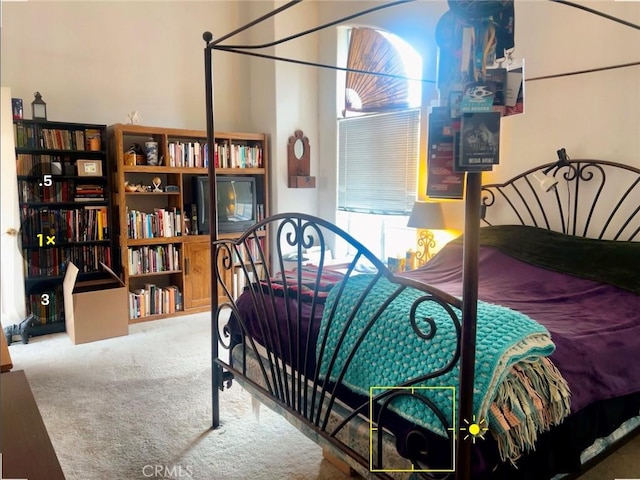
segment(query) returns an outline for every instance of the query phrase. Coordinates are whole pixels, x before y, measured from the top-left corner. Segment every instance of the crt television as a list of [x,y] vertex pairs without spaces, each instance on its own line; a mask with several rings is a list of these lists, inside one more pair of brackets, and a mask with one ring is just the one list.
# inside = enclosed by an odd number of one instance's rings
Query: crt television
[[[255,178],[250,176],[236,176],[216,175],[218,223],[218,233],[243,232],[257,222],[257,212],[256,185]],[[203,234],[209,234],[209,176],[196,176],[194,180],[193,190],[196,200],[198,233]]]

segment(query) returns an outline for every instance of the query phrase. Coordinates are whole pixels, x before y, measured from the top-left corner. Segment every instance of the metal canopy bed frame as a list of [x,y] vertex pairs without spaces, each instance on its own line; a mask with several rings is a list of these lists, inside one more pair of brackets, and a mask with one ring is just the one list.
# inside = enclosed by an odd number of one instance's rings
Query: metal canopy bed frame
[[[257,46],[221,46],[221,42],[299,3],[294,0],[214,40],[211,33],[205,31],[205,85],[209,171],[209,206],[211,231],[212,309],[211,323],[213,428],[220,426],[220,393],[236,379],[264,403],[281,412],[304,433],[334,452],[362,474],[383,478],[397,478],[397,472],[414,472],[429,478],[475,479],[471,466],[473,443],[458,432],[458,425],[475,419],[474,395],[481,224],[494,225],[493,212],[498,211],[500,217],[511,216],[509,223],[580,237],[636,242],[640,235],[638,196],[640,189],[640,170],[629,166],[598,160],[566,160],[533,168],[502,184],[481,185],[481,173],[467,172],[465,182],[465,221],[462,239],[462,289],[456,296],[409,275],[394,275],[359,242],[329,222],[306,214],[276,214],[255,225],[235,240],[219,240],[217,234],[216,169],[213,157],[215,138],[213,107],[212,51],[219,50],[325,68],[347,69],[249,52],[248,48],[262,48],[290,40],[380,9],[413,1],[402,0],[372,8],[269,44]],[[431,340],[438,329],[431,318],[419,319],[419,304],[426,301],[434,303],[445,312],[455,331],[455,345],[452,356],[442,368],[397,385],[368,399],[341,401],[341,383],[353,354],[352,350],[345,365],[330,376],[337,357],[319,355],[309,360],[312,326],[301,327],[303,295],[313,311],[328,299],[320,287],[325,273],[333,271],[322,253],[313,273],[311,283],[303,277],[303,256],[306,249],[315,246],[322,252],[338,240],[346,241],[355,252],[355,259],[343,268],[344,280],[354,278],[363,260],[376,280],[385,279],[397,288],[369,320],[365,333],[395,298],[410,288],[423,295],[412,304],[409,321],[414,334],[425,342]],[[411,464],[385,470],[388,444],[399,434],[387,430],[384,418],[394,414],[390,403],[404,395],[410,395],[432,410],[444,428],[449,442],[451,465],[430,471],[424,462],[425,454],[431,447],[423,431],[410,428],[405,432],[405,455]],[[285,307],[288,324],[287,333],[269,330],[273,325],[248,326],[246,315],[232,294],[232,287],[224,284],[224,268],[246,277],[245,297],[251,297],[249,310],[260,310],[265,317],[276,314],[275,286],[284,287]],[[451,421],[427,396],[405,389],[453,370],[459,364],[459,405],[453,404]],[[370,458],[348,444],[344,437],[348,422],[363,418],[369,423]],[[251,245],[259,244],[257,232],[268,225],[273,231],[274,257],[266,268],[270,253]],[[553,192],[541,196],[536,189],[539,175],[550,174],[563,180]],[[286,276],[283,246],[297,253],[297,275]],[[619,179],[621,175],[635,178],[622,193],[607,183],[607,174]],[[603,221],[597,218],[599,205],[610,193],[616,197]],[[233,259],[250,251],[249,260],[238,268]],[[219,344],[230,350],[228,360],[220,359]],[[220,287],[230,300],[218,303]],[[330,357],[329,370],[322,372],[322,362]],[[356,311],[367,301],[364,294],[357,303]],[[339,405],[343,416],[335,416]],[[293,308],[287,303],[297,300]],[[338,344],[345,340],[344,332]]]

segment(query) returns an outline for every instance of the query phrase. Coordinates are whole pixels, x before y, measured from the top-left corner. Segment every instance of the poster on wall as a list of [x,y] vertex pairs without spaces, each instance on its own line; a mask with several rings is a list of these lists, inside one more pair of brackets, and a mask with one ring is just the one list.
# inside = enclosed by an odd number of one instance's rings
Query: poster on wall
[[454,172],[454,138],[451,126],[451,115],[448,107],[434,107],[429,115],[427,173],[427,188],[426,195],[431,198],[452,199],[463,199],[464,183],[464,173]]
[[453,170],[456,172],[475,172],[492,171],[492,165],[484,165],[470,166],[462,167],[460,163],[461,156],[460,153],[461,139],[461,134],[460,130],[454,132],[454,163]]
[[481,167],[490,167],[499,163],[499,148],[500,122],[501,116],[500,112],[492,111],[494,112],[481,112],[463,113],[460,132],[460,148],[458,162],[459,168],[464,171],[470,168],[475,170]]

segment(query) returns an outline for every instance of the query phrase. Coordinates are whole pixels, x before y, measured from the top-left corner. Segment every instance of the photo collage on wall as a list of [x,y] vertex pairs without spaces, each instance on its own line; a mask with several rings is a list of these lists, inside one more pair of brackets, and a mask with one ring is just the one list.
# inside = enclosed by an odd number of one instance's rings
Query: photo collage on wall
[[523,70],[520,66],[516,69],[494,68],[487,69],[484,80],[468,82],[455,88],[440,90],[447,97],[440,100],[445,106],[432,107],[429,114],[428,143],[429,147],[428,166],[427,197],[438,198],[459,199],[463,197],[465,172],[490,171],[494,165],[499,164],[500,124],[502,117],[524,112],[524,93]]

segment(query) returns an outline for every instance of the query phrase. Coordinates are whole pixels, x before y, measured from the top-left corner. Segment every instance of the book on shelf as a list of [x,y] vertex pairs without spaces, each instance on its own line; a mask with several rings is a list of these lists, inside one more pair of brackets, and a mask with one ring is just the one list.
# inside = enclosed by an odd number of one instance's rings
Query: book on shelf
[[177,286],[173,285],[162,287],[149,283],[142,288],[129,293],[129,314],[131,319],[143,318],[148,316],[155,315],[174,313],[183,309],[182,304],[183,304],[182,293]]
[[108,219],[108,211],[106,206],[86,206],[82,208],[62,208],[46,209],[34,207],[22,206],[20,215],[23,219],[21,231],[23,245],[34,244],[38,235],[53,229],[56,233],[56,240],[58,244],[84,241],[107,240],[109,236]]
[[88,202],[105,201],[104,187],[102,185],[82,184],[77,184],[75,187],[74,201],[79,202]]
[[[38,324],[48,324],[63,320],[60,314],[64,309],[64,300],[61,288],[56,288],[45,292],[29,294],[27,298],[27,314],[32,314]],[[42,301],[42,294],[44,293],[48,295],[48,302],[45,306]]]
[[25,275],[27,278],[56,276],[64,274],[66,265],[70,260],[77,266],[82,273],[101,272],[100,262],[111,265],[111,248],[107,245],[66,245],[61,247],[39,248],[23,248],[23,257],[25,260]]
[[39,155],[19,153],[16,157],[16,172],[18,176],[32,176],[41,179],[44,174],[59,175],[63,174],[64,167],[69,163],[64,161],[64,157],[59,155],[49,155],[47,154]]
[[66,150],[85,150],[84,136],[84,132],[80,130],[57,129],[51,128],[42,128],[40,132],[40,146],[45,149]]
[[92,196],[86,195],[88,196],[77,196],[74,198],[74,202],[101,202],[105,201],[105,197],[101,195],[96,195]]
[[177,141],[168,143],[168,153],[169,157],[167,166],[174,167],[201,168],[208,168],[208,146],[205,140],[202,144],[198,141],[189,142]]
[[252,261],[257,264],[262,261],[261,251],[264,255],[265,241],[265,237],[259,237],[257,242],[254,237],[247,237],[237,250],[233,252],[233,258],[234,264],[239,265],[243,263],[249,263]]
[[54,182],[48,187],[41,182],[35,182],[31,180],[18,180],[19,203],[38,202],[68,202],[73,201],[74,193],[73,183],[68,181]]
[[14,124],[14,136],[15,144],[17,148],[35,148],[39,146],[39,143],[36,138],[35,127],[31,124],[26,124],[18,122]]
[[215,151],[214,159],[216,168],[263,168],[263,154],[261,145],[244,145],[224,142],[218,143],[217,141],[214,145]]
[[179,250],[176,245],[172,244],[160,245],[133,247],[128,248],[128,266],[130,275],[136,275],[176,271],[180,271],[180,263]]
[[154,213],[147,213],[132,209],[127,208],[126,212],[127,224],[127,237],[130,239],[139,239],[165,237],[166,238],[182,235],[182,215],[180,209],[168,207],[164,208],[154,208]]

